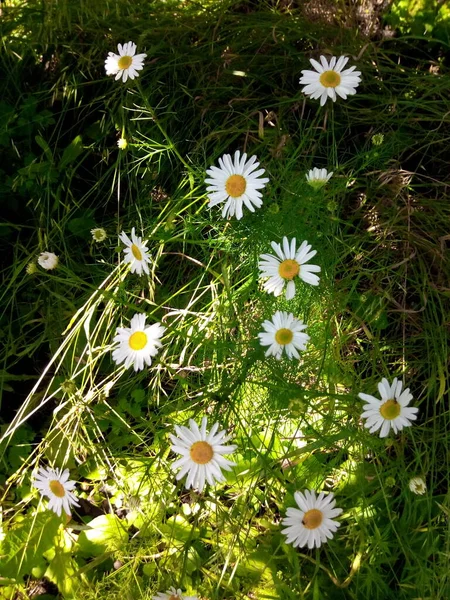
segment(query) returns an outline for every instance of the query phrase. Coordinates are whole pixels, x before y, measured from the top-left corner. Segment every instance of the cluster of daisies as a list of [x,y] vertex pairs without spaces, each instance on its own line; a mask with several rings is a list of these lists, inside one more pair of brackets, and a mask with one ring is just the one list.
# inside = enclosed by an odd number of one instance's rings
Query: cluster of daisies
[[[202,493],[207,483],[212,486],[225,480],[223,471],[230,471],[236,464],[224,456],[237,450],[236,444],[226,444],[231,437],[215,422],[208,431],[207,418],[203,416],[200,425],[190,418],[189,427],[175,425],[175,433],[169,434],[172,451],[181,456],[171,464],[178,481],[186,477],[185,486]],[[269,180],[255,157],[236,151],[233,157],[227,154],[218,159],[218,165],[207,169],[206,185],[210,208],[222,204],[222,218],[242,218],[246,207],[251,213],[262,206],[262,192]],[[286,300],[294,298],[298,281],[315,286],[319,285],[320,266],[308,263],[317,253],[306,240],[298,244],[296,238],[283,237],[281,242],[271,241],[272,253],[262,254],[258,264],[265,291],[277,297],[284,293]],[[336,519],[343,511],[335,505],[334,494],[306,490],[294,492],[297,508],[289,507],[282,524],[286,542],[296,547],[319,547],[334,535],[340,524]],[[380,431],[380,437],[386,437],[392,429],[396,434],[417,418],[418,409],[409,406],[413,396],[396,377],[391,384],[384,377],[377,387],[381,398],[362,393],[358,395],[365,403],[362,416],[370,433]],[[165,328],[159,322],[148,326],[145,314],[134,314],[128,327],[117,327],[112,355],[116,364],[139,371],[150,365],[161,347]],[[335,102],[338,96],[344,99],[356,92],[361,73],[353,67],[344,70],[349,58],[333,56],[329,62],[321,55],[320,62],[310,59],[315,71],[304,70],[300,83],[305,85],[303,92],[314,99],[319,99],[322,107],[329,98]],[[305,323],[289,312],[276,311],[270,319],[264,321],[258,337],[261,345],[266,348],[265,356],[280,359],[284,353],[290,359],[299,359],[309,340]],[[70,506],[79,506],[74,493],[75,482],[69,480],[69,471],[41,467],[32,484],[49,499],[48,508],[61,515],[62,510],[70,516]],[[146,54],[136,54],[136,44],[129,42],[118,46],[119,54],[110,52],[105,62],[106,73],[125,82],[138,76]],[[123,231],[119,237],[125,246],[124,259],[131,272],[140,276],[149,274],[150,257],[147,245],[133,228],[130,237]],[[315,168],[306,175],[307,181],[315,190],[325,185],[334,173]],[[153,600],[196,600],[197,596],[184,596],[180,589],[173,588],[154,596]],[[57,266],[57,256],[45,253],[39,257],[39,264],[48,270]],[[418,494],[426,492],[426,484],[420,477],[410,481],[410,489]],[[104,229],[94,229],[92,233],[95,242],[107,238]]]

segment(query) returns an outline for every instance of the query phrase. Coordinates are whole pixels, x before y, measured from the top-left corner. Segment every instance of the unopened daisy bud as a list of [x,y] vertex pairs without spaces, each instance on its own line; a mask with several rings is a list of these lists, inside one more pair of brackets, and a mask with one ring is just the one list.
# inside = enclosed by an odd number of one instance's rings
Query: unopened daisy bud
[[28,263],[26,267],[26,273],[29,275],[35,274],[37,271],[37,266],[35,262],[34,261],[29,263]]
[[427,487],[425,481],[420,477],[413,477],[409,482],[409,488],[414,494],[419,495],[423,495],[426,491]]
[[117,142],[117,147],[118,145],[119,149],[124,150],[127,148],[128,144],[127,140],[125,138],[121,137]]
[[383,143],[384,139],[384,135],[380,133],[376,134],[374,134],[371,139],[373,145],[378,146],[379,146]]
[[107,238],[107,234],[104,228],[95,228],[90,230],[92,235],[93,241],[98,243],[103,241]]
[[396,482],[394,477],[390,476],[388,476],[385,481],[385,483],[386,487],[391,488],[395,486]]
[[39,255],[38,260],[39,265],[46,270],[50,270],[55,269],[58,265],[59,260],[57,255],[53,253],[49,252],[44,252]]

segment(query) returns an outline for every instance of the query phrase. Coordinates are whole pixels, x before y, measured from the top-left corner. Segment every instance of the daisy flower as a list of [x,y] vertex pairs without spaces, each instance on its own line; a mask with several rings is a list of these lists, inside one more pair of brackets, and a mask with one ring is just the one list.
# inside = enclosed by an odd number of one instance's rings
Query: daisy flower
[[121,137],[117,142],[117,145],[119,149],[124,150],[127,148],[128,144],[128,142],[126,138]]
[[259,177],[265,173],[264,169],[255,170],[260,166],[256,156],[252,156],[248,161],[246,152],[240,157],[240,151],[235,151],[234,163],[230,154],[226,154],[219,158],[220,168],[212,166],[206,172],[209,177],[204,181],[208,184],[207,190],[209,199],[208,208],[225,202],[222,212],[222,217],[230,218],[235,215],[238,220],[243,217],[243,203],[251,212],[262,206],[262,194],[258,190],[263,189],[270,179]]
[[295,547],[299,547],[308,546],[309,549],[320,546],[333,536],[340,524],[339,522],[333,520],[333,518],[341,514],[343,509],[339,508],[335,508],[335,502],[333,493],[329,493],[326,497],[323,491],[316,497],[316,491],[305,490],[304,492],[295,492],[294,497],[299,508],[288,508],[286,512],[287,516],[282,521],[282,525],[287,526],[282,532],[286,537],[286,543],[291,543]]
[[172,470],[181,468],[175,478],[179,480],[188,474],[185,485],[187,489],[191,487],[202,493],[206,481],[213,486],[215,481],[220,482],[225,479],[221,471],[223,469],[230,471],[234,463],[223,457],[223,455],[231,453],[238,447],[234,445],[223,445],[229,438],[224,430],[218,432],[219,424],[215,423],[209,433],[207,433],[207,418],[203,416],[200,429],[193,419],[189,420],[190,428],[183,426],[175,426],[176,436],[170,433],[170,438],[173,444],[171,450],[183,456],[172,464]]
[[355,66],[342,70],[349,60],[347,57],[342,56],[338,59],[333,56],[328,64],[325,56],[320,56],[320,63],[313,59],[309,59],[312,65],[317,71],[307,70],[302,70],[303,75],[300,79],[300,84],[306,84],[302,90],[304,93],[314,99],[320,98],[320,105],[323,106],[329,97],[335,102],[338,95],[344,99],[349,95],[354,95],[361,80],[361,72],[355,70]]
[[69,469],[62,471],[57,468],[54,470],[50,468],[46,468],[40,467],[32,482],[32,486],[38,489],[41,495],[49,497],[48,509],[52,510],[60,517],[63,508],[67,515],[71,516],[70,506],[80,506],[72,491],[76,485],[76,481],[69,481]]
[[143,61],[147,55],[145,53],[136,55],[136,44],[130,41],[130,42],[122,44],[118,44],[118,55],[110,51],[105,61],[105,69],[107,75],[115,75],[115,81],[122,77],[124,84],[128,78],[133,79],[138,76],[138,71],[143,69]]
[[419,495],[423,495],[426,491],[427,487],[425,481],[420,477],[413,477],[409,482],[409,488],[414,494]]
[[328,173],[326,169],[313,168],[313,169],[309,171],[306,177],[308,183],[313,189],[317,190],[323,187],[329,180],[332,176],[333,172]]
[[119,344],[117,348],[113,350],[112,357],[116,364],[125,363],[125,367],[128,368],[133,364],[135,372],[144,368],[144,363],[150,366],[152,362],[152,358],[158,353],[158,349],[162,346],[160,339],[165,331],[165,327],[158,323],[146,327],[145,323],[146,319],[146,314],[135,314],[131,319],[129,328],[118,327],[113,342]]
[[95,228],[90,230],[93,240],[93,241],[98,243],[103,241],[107,238],[107,234],[104,228]]
[[321,267],[316,265],[310,265],[304,264],[317,254],[316,250],[311,251],[311,246],[304,240],[297,250],[295,237],[289,242],[287,237],[283,237],[282,243],[283,247],[275,242],[270,243],[277,256],[270,254],[264,254],[260,255],[259,269],[261,270],[260,277],[269,277],[268,281],[264,283],[263,287],[268,293],[272,293],[276,296],[280,296],[286,283],[286,291],[285,295],[287,300],[292,299],[295,294],[295,287],[294,278],[298,277],[307,283],[315,286],[319,284],[319,277],[313,274],[321,271]]
[[384,377],[378,385],[378,389],[381,396],[381,400],[367,394],[361,393],[357,394],[360,398],[368,403],[363,408],[362,418],[367,420],[364,425],[371,433],[380,430],[380,437],[386,437],[392,427],[395,433],[412,424],[411,422],[417,418],[418,407],[407,407],[413,396],[407,387],[402,393],[402,382],[394,378],[392,385]]
[[130,263],[131,272],[142,275],[143,271],[147,274],[149,274],[149,270],[148,265],[150,258],[147,252],[147,242],[142,242],[142,238],[135,236],[135,229],[133,226],[131,233],[131,240],[123,231],[119,236],[120,240],[127,246],[124,251],[125,256],[124,263]]
[[181,589],[176,589],[172,587],[165,593],[159,592],[157,595],[152,597],[152,600],[198,600],[198,596],[187,596],[182,594]]
[[272,321],[267,320],[263,322],[262,326],[265,331],[258,333],[261,346],[269,346],[269,348],[265,353],[266,357],[273,355],[276,359],[280,360],[284,348],[289,358],[300,358],[298,350],[304,350],[310,338],[311,337],[302,331],[308,326],[301,321],[295,318],[292,313],[288,313],[283,311],[276,311],[272,318]]
[[55,269],[58,265],[59,261],[58,256],[53,253],[49,252],[44,252],[39,255],[37,260],[39,265],[46,270],[50,270]]

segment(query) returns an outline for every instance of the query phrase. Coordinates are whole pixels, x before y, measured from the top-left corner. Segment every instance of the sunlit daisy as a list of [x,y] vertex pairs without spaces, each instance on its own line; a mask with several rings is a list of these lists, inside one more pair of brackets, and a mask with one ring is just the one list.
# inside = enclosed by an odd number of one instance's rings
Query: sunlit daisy
[[273,355],[276,359],[280,360],[284,349],[289,358],[300,358],[298,350],[304,350],[310,338],[308,334],[302,332],[307,326],[303,321],[296,319],[293,314],[282,311],[276,311],[271,321],[267,320],[263,322],[262,326],[265,331],[259,333],[258,336],[262,346],[270,346],[265,353],[265,357]]
[[172,464],[172,470],[181,469],[176,476],[177,481],[187,475],[185,488],[193,487],[202,493],[206,482],[212,485],[225,479],[220,469],[230,470],[234,463],[223,457],[223,455],[232,453],[237,447],[236,445],[223,445],[229,438],[224,430],[218,432],[219,424],[215,423],[208,434],[207,429],[207,418],[203,416],[200,429],[193,419],[189,420],[190,427],[175,425],[176,436],[170,433],[170,438],[173,444],[171,450],[183,456]]
[[95,228],[91,229],[91,233],[93,240],[93,241],[98,243],[103,241],[107,238],[107,234],[104,228]]
[[329,180],[332,176],[333,172],[328,173],[326,169],[313,168],[313,169],[309,171],[306,177],[308,184],[316,190],[322,188]]
[[322,492],[316,497],[316,491],[305,490],[304,492],[295,492],[294,497],[300,510],[293,508],[288,508],[286,512],[287,516],[282,521],[282,525],[287,526],[282,532],[286,537],[286,543],[291,543],[295,547],[299,547],[308,546],[309,549],[320,546],[333,536],[340,524],[341,523],[332,520],[343,512],[341,508],[335,508],[335,502],[333,492],[326,495]]
[[160,339],[165,331],[165,327],[158,323],[148,326],[145,325],[146,318],[146,314],[135,314],[130,321],[130,327],[126,328],[118,327],[113,342],[119,344],[117,348],[113,350],[112,357],[116,364],[124,362],[126,369],[133,365],[135,371],[142,370],[146,363],[149,367],[152,362],[152,358],[158,353],[158,349],[162,346]]
[[130,269],[132,273],[136,273],[140,275],[144,272],[149,275],[149,269],[148,265],[150,258],[147,252],[147,242],[142,242],[142,238],[135,235],[135,229],[133,226],[131,233],[131,239],[123,232],[118,236],[127,247],[124,251],[125,256],[124,263],[130,263]]
[[69,481],[69,469],[63,471],[57,468],[55,469],[40,467],[32,483],[33,487],[37,488],[42,496],[47,496],[49,500],[47,508],[52,510],[59,516],[61,516],[62,508],[69,517],[71,514],[70,506],[80,506],[72,491],[76,485],[76,481]]
[[324,56],[320,56],[320,63],[313,59],[309,59],[312,65],[317,71],[307,70],[302,70],[303,75],[300,79],[300,84],[306,84],[302,91],[307,95],[314,99],[320,98],[320,105],[323,106],[329,97],[335,102],[338,95],[344,99],[349,95],[354,95],[361,80],[361,72],[355,71],[356,67],[353,66],[346,70],[342,70],[349,60],[348,57],[342,56],[338,59],[333,56],[329,63]]
[[59,261],[58,256],[53,253],[49,252],[44,252],[39,255],[38,260],[39,265],[46,270],[50,270],[55,269],[58,265]]
[[138,71],[143,69],[143,61],[147,55],[145,53],[136,55],[136,44],[130,41],[130,42],[122,44],[118,44],[119,55],[109,51],[105,64],[106,74],[109,75],[115,75],[115,81],[122,77],[124,84],[128,78],[133,79],[139,75]]
[[417,416],[418,408],[407,406],[413,397],[408,387],[402,392],[403,383],[395,378],[391,386],[387,379],[384,377],[378,385],[378,389],[381,396],[381,401],[373,396],[363,393],[358,394],[360,398],[368,403],[363,408],[362,418],[367,420],[364,425],[371,433],[380,430],[380,437],[386,437],[389,433],[391,426],[395,433],[406,427],[411,426],[411,421],[416,420]]
[[409,488],[413,493],[417,495],[421,495],[425,494],[427,487],[425,481],[420,477],[413,477],[409,482]]
[[165,593],[159,592],[157,595],[152,597],[152,600],[198,600],[198,596],[187,596],[181,593],[181,589],[177,589],[172,587]]
[[317,251],[311,250],[311,246],[304,240],[297,250],[295,237],[289,242],[287,237],[283,237],[282,243],[283,247],[279,244],[275,242],[270,243],[277,256],[270,254],[264,254],[260,255],[259,269],[261,270],[260,277],[269,277],[268,281],[264,283],[263,287],[267,292],[272,293],[276,296],[280,296],[287,282],[285,296],[287,300],[292,299],[295,294],[295,286],[294,279],[298,277],[307,283],[315,286],[319,284],[319,277],[313,273],[320,272],[321,267],[316,265],[309,265],[305,264],[316,255]]
[[208,177],[205,181],[208,185],[207,189],[209,200],[208,208],[225,202],[222,212],[223,217],[229,218],[235,215],[238,220],[243,217],[243,204],[252,212],[262,206],[262,193],[257,191],[264,188],[269,179],[260,177],[265,173],[264,169],[255,170],[259,167],[256,156],[252,156],[247,162],[247,154],[243,153],[241,158],[240,151],[236,151],[233,162],[231,155],[226,154],[219,158],[220,168],[213,166],[206,171]]

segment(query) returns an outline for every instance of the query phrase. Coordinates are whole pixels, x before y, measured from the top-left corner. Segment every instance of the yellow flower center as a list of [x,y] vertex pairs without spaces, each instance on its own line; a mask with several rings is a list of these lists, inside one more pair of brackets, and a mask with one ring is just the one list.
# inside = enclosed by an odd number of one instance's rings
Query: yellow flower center
[[320,510],[316,509],[311,509],[305,513],[302,522],[303,526],[308,529],[311,530],[318,528],[321,524],[323,520],[323,514]]
[[226,191],[228,195],[234,198],[240,197],[244,194],[247,185],[246,180],[242,175],[235,174],[230,176],[227,180],[225,186]]
[[300,266],[295,260],[289,259],[285,259],[279,266],[278,272],[280,276],[285,279],[292,280],[295,276],[299,274]]
[[204,464],[208,463],[212,459],[214,452],[212,446],[208,442],[202,441],[193,443],[190,449],[190,456],[192,461],[198,464]]
[[63,498],[66,494],[66,492],[64,486],[57,480],[51,480],[49,484],[50,489],[53,494],[59,498]]
[[123,70],[128,69],[131,65],[133,60],[131,56],[125,55],[121,56],[118,62],[118,65],[119,69]]
[[180,600],[180,597],[177,595],[171,595],[168,600]]
[[139,248],[134,244],[131,245],[131,250],[133,255],[136,259],[137,260],[141,261],[142,259],[142,254]]
[[146,346],[147,342],[147,336],[144,332],[140,331],[136,331],[130,336],[129,341],[129,346],[131,349],[136,351],[141,350]]
[[334,88],[338,86],[341,82],[341,77],[339,73],[333,70],[329,70],[322,73],[319,79],[321,84],[325,87],[330,87]]
[[387,420],[392,420],[396,418],[400,415],[401,409],[401,405],[394,399],[389,399],[380,406],[380,413],[383,418]]
[[281,345],[285,345],[291,343],[291,342],[293,338],[293,333],[290,329],[284,328],[280,328],[275,334],[275,339],[277,343]]

